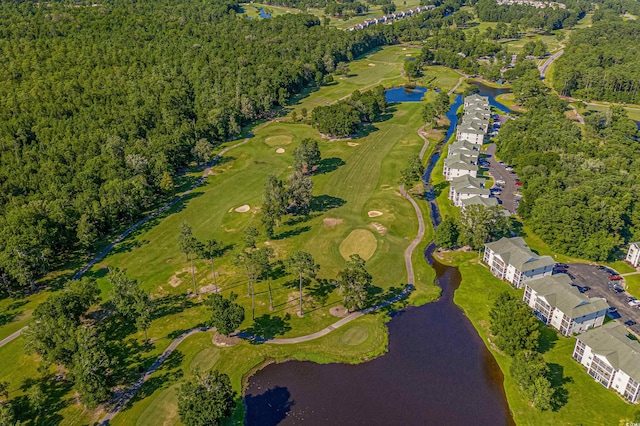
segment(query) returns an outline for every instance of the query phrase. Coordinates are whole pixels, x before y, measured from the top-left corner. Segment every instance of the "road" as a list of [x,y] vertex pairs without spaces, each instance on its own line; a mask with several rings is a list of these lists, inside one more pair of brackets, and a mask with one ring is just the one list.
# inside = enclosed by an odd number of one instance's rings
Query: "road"
[[496,195],[496,198],[500,200],[502,206],[511,213],[516,213],[517,206],[515,194],[517,190],[515,183],[517,176],[514,171],[513,173],[506,170],[504,166],[500,165],[495,158],[496,145],[492,142],[484,152],[484,154],[488,156],[487,159],[489,163],[488,172],[494,180],[494,187],[497,180],[501,180],[505,182],[500,193]]
[[627,328],[640,337],[640,310],[636,307],[629,306],[626,297],[630,295],[627,292],[617,293],[609,289],[609,274],[605,271],[598,269],[597,265],[581,264],[571,264],[567,272],[572,276],[575,283],[581,286],[589,286],[591,289],[584,294],[590,297],[601,297],[605,298],[610,306],[618,309],[619,317],[615,319],[621,324],[630,319],[634,320],[637,324]]
[[553,54],[548,58],[545,61],[539,68],[540,74],[542,78],[545,78],[547,72],[550,65],[559,57],[564,53],[564,49],[562,49],[557,52]]

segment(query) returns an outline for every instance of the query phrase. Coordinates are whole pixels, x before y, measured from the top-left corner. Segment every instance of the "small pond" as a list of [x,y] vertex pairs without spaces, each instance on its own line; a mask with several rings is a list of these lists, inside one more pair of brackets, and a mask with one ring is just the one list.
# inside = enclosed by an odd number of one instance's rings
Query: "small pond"
[[264,8],[259,8],[259,14],[260,18],[264,19],[273,17],[272,16],[272,14],[269,14],[265,12]]
[[471,83],[476,86],[479,91],[479,95],[483,96],[487,96],[489,98],[489,102],[491,106],[500,110],[506,113],[512,112],[509,108],[495,99],[498,95],[511,92],[511,88],[497,88],[486,85],[480,82],[475,81]]
[[423,87],[416,86],[412,88],[404,87],[399,87],[386,90],[385,92],[386,102],[420,102],[424,96],[428,89]]

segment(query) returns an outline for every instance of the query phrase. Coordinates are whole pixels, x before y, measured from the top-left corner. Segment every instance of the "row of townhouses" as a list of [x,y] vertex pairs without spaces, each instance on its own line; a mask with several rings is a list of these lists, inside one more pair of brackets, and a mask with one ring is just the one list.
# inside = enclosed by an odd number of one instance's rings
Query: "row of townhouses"
[[[590,298],[581,293],[573,284],[570,276],[564,273],[554,274],[555,261],[549,256],[539,256],[532,252],[521,237],[503,239],[486,244],[483,259],[493,275],[510,283],[517,288],[524,288],[523,300],[540,320],[558,330],[562,335],[567,336],[578,334],[573,354],[573,358],[584,366],[588,374],[607,388],[612,388],[628,401],[638,403],[640,396],[640,343],[630,337],[625,327],[614,322],[603,324],[609,308],[606,300],[599,297]],[[630,250],[629,256],[636,256],[635,251]],[[638,243],[638,254],[640,258],[640,243]]]
[[446,180],[451,182],[449,190],[449,199],[458,207],[464,208],[470,205],[479,205],[490,207],[499,205],[497,199],[491,196],[491,192],[486,186],[486,179],[478,177],[480,149],[491,126],[491,112],[488,98],[474,94],[465,98],[464,103],[464,114],[456,131],[456,141],[448,146],[447,156],[444,161],[443,173]]
[[407,17],[413,16],[415,14],[436,8],[434,5],[427,5],[425,6],[418,6],[412,9],[405,11],[398,12],[383,16],[380,18],[374,18],[363,22],[354,26],[348,28],[349,31],[360,30],[368,27],[375,24],[382,23],[390,23],[393,21]]

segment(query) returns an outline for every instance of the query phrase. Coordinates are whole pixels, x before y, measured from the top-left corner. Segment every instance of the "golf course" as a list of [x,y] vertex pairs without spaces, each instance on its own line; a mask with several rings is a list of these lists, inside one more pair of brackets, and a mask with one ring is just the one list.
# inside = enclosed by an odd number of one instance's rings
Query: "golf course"
[[[357,254],[366,260],[366,269],[373,276],[371,302],[380,302],[401,292],[407,284],[404,252],[419,231],[414,207],[399,192],[400,173],[412,155],[417,155],[426,143],[417,133],[422,126],[421,102],[392,104],[381,121],[371,124],[363,134],[346,140],[322,140],[318,132],[300,118],[302,110],[337,101],[357,89],[365,90],[381,83],[388,87],[407,83],[401,71],[406,58],[418,54],[420,49],[400,45],[380,49],[351,63],[351,74],[294,100],[290,110],[297,112],[298,122],[287,116],[247,130],[248,142],[225,153],[211,169],[206,180],[168,210],[142,225],[85,274],[97,279],[104,300],[109,299],[111,288],[106,276],[108,268],[121,268],[150,294],[155,307],[148,335],[151,344],[143,345],[143,334],[130,327],[111,330],[110,339],[124,343],[116,356],[119,366],[128,373],[121,387],[127,390],[180,334],[205,324],[210,316],[204,301],[214,289],[214,277],[208,260],[196,258],[194,266],[199,297],[190,297],[193,290],[191,266],[177,244],[181,223],[189,223],[197,240],[204,241],[214,238],[224,246],[224,254],[216,259],[215,284],[225,297],[235,292],[247,315],[239,330],[265,339],[304,336],[329,326],[339,320],[329,311],[343,302],[333,282],[351,254]],[[212,344],[213,331],[197,333],[185,339],[111,422],[115,424],[178,422],[175,389],[181,379],[193,375],[194,371],[215,368],[229,375],[234,389],[241,391],[243,377],[270,360],[302,359],[320,362],[361,362],[386,352],[387,339],[384,323],[387,317],[384,310],[355,320],[319,339],[291,345],[273,345],[244,340],[232,347],[219,347]],[[274,250],[276,267],[271,280],[274,310],[270,310],[267,280],[256,282],[254,313],[247,289],[247,276],[242,267],[233,263],[234,253],[242,248],[245,228],[254,227],[261,231],[261,204],[264,182],[270,173],[286,181],[292,172],[293,151],[305,137],[318,140],[322,158],[312,177],[314,188],[309,214],[285,217],[270,240],[263,233],[256,238],[257,247],[269,246]],[[38,358],[24,353],[22,336],[0,348],[0,357],[5,360],[0,367],[0,379],[9,381],[11,395],[20,395],[24,381],[38,376]],[[70,423],[99,421],[104,413],[101,409],[90,412],[74,401],[71,386],[60,381],[51,395],[51,418]],[[416,287],[408,299],[397,303],[421,304],[436,299],[440,290],[433,282],[433,272],[422,258],[422,250],[434,234],[430,227],[412,256]],[[309,252],[320,267],[315,279],[305,282],[303,293],[304,316],[298,316],[298,277],[284,268],[284,260],[297,249]],[[436,88],[451,89],[460,77],[450,69],[436,67],[426,69],[423,78]],[[2,338],[19,328],[13,321],[0,327]],[[42,293],[23,305],[32,309],[45,298]],[[240,402],[232,420],[241,421],[244,412]],[[28,313],[16,308],[23,325],[28,323]],[[203,172],[196,170],[185,178],[196,181]],[[428,215],[425,200],[417,199],[424,216]],[[218,146],[216,152],[238,143],[241,139]],[[428,144],[427,153],[437,144],[435,139]]]

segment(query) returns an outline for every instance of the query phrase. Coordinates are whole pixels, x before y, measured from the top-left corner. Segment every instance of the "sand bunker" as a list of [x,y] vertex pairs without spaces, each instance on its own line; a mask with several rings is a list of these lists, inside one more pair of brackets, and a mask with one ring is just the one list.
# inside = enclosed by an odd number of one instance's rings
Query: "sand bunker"
[[189,268],[184,268],[174,273],[174,275],[170,278],[169,282],[168,282],[170,286],[174,288],[179,286],[182,282],[182,278],[179,276],[189,272]]
[[372,222],[369,226],[381,235],[385,235],[387,233],[388,229],[383,225],[377,222]]
[[351,147],[354,147],[359,145],[359,143],[351,142],[347,142],[347,145]]
[[406,47],[401,49],[404,51],[408,50],[407,49]]
[[333,227],[343,223],[343,219],[335,218],[324,218],[323,221],[324,225],[328,227]]
[[411,57],[413,55],[411,54],[406,54],[407,57]]
[[247,212],[250,210],[250,206],[246,204],[245,205],[238,207],[234,209],[235,211],[240,213]]
[[344,306],[340,305],[336,306],[331,307],[329,312],[331,316],[338,317],[344,317],[348,315],[348,311],[347,310]]
[[378,217],[383,215],[383,213],[382,212],[373,210],[374,211],[369,211],[368,214],[369,217]]
[[276,148],[276,153],[281,154],[281,153],[285,153],[285,149],[283,148],[278,148],[277,150]]
[[369,63],[368,66],[373,67],[375,67],[375,64],[371,63]]

